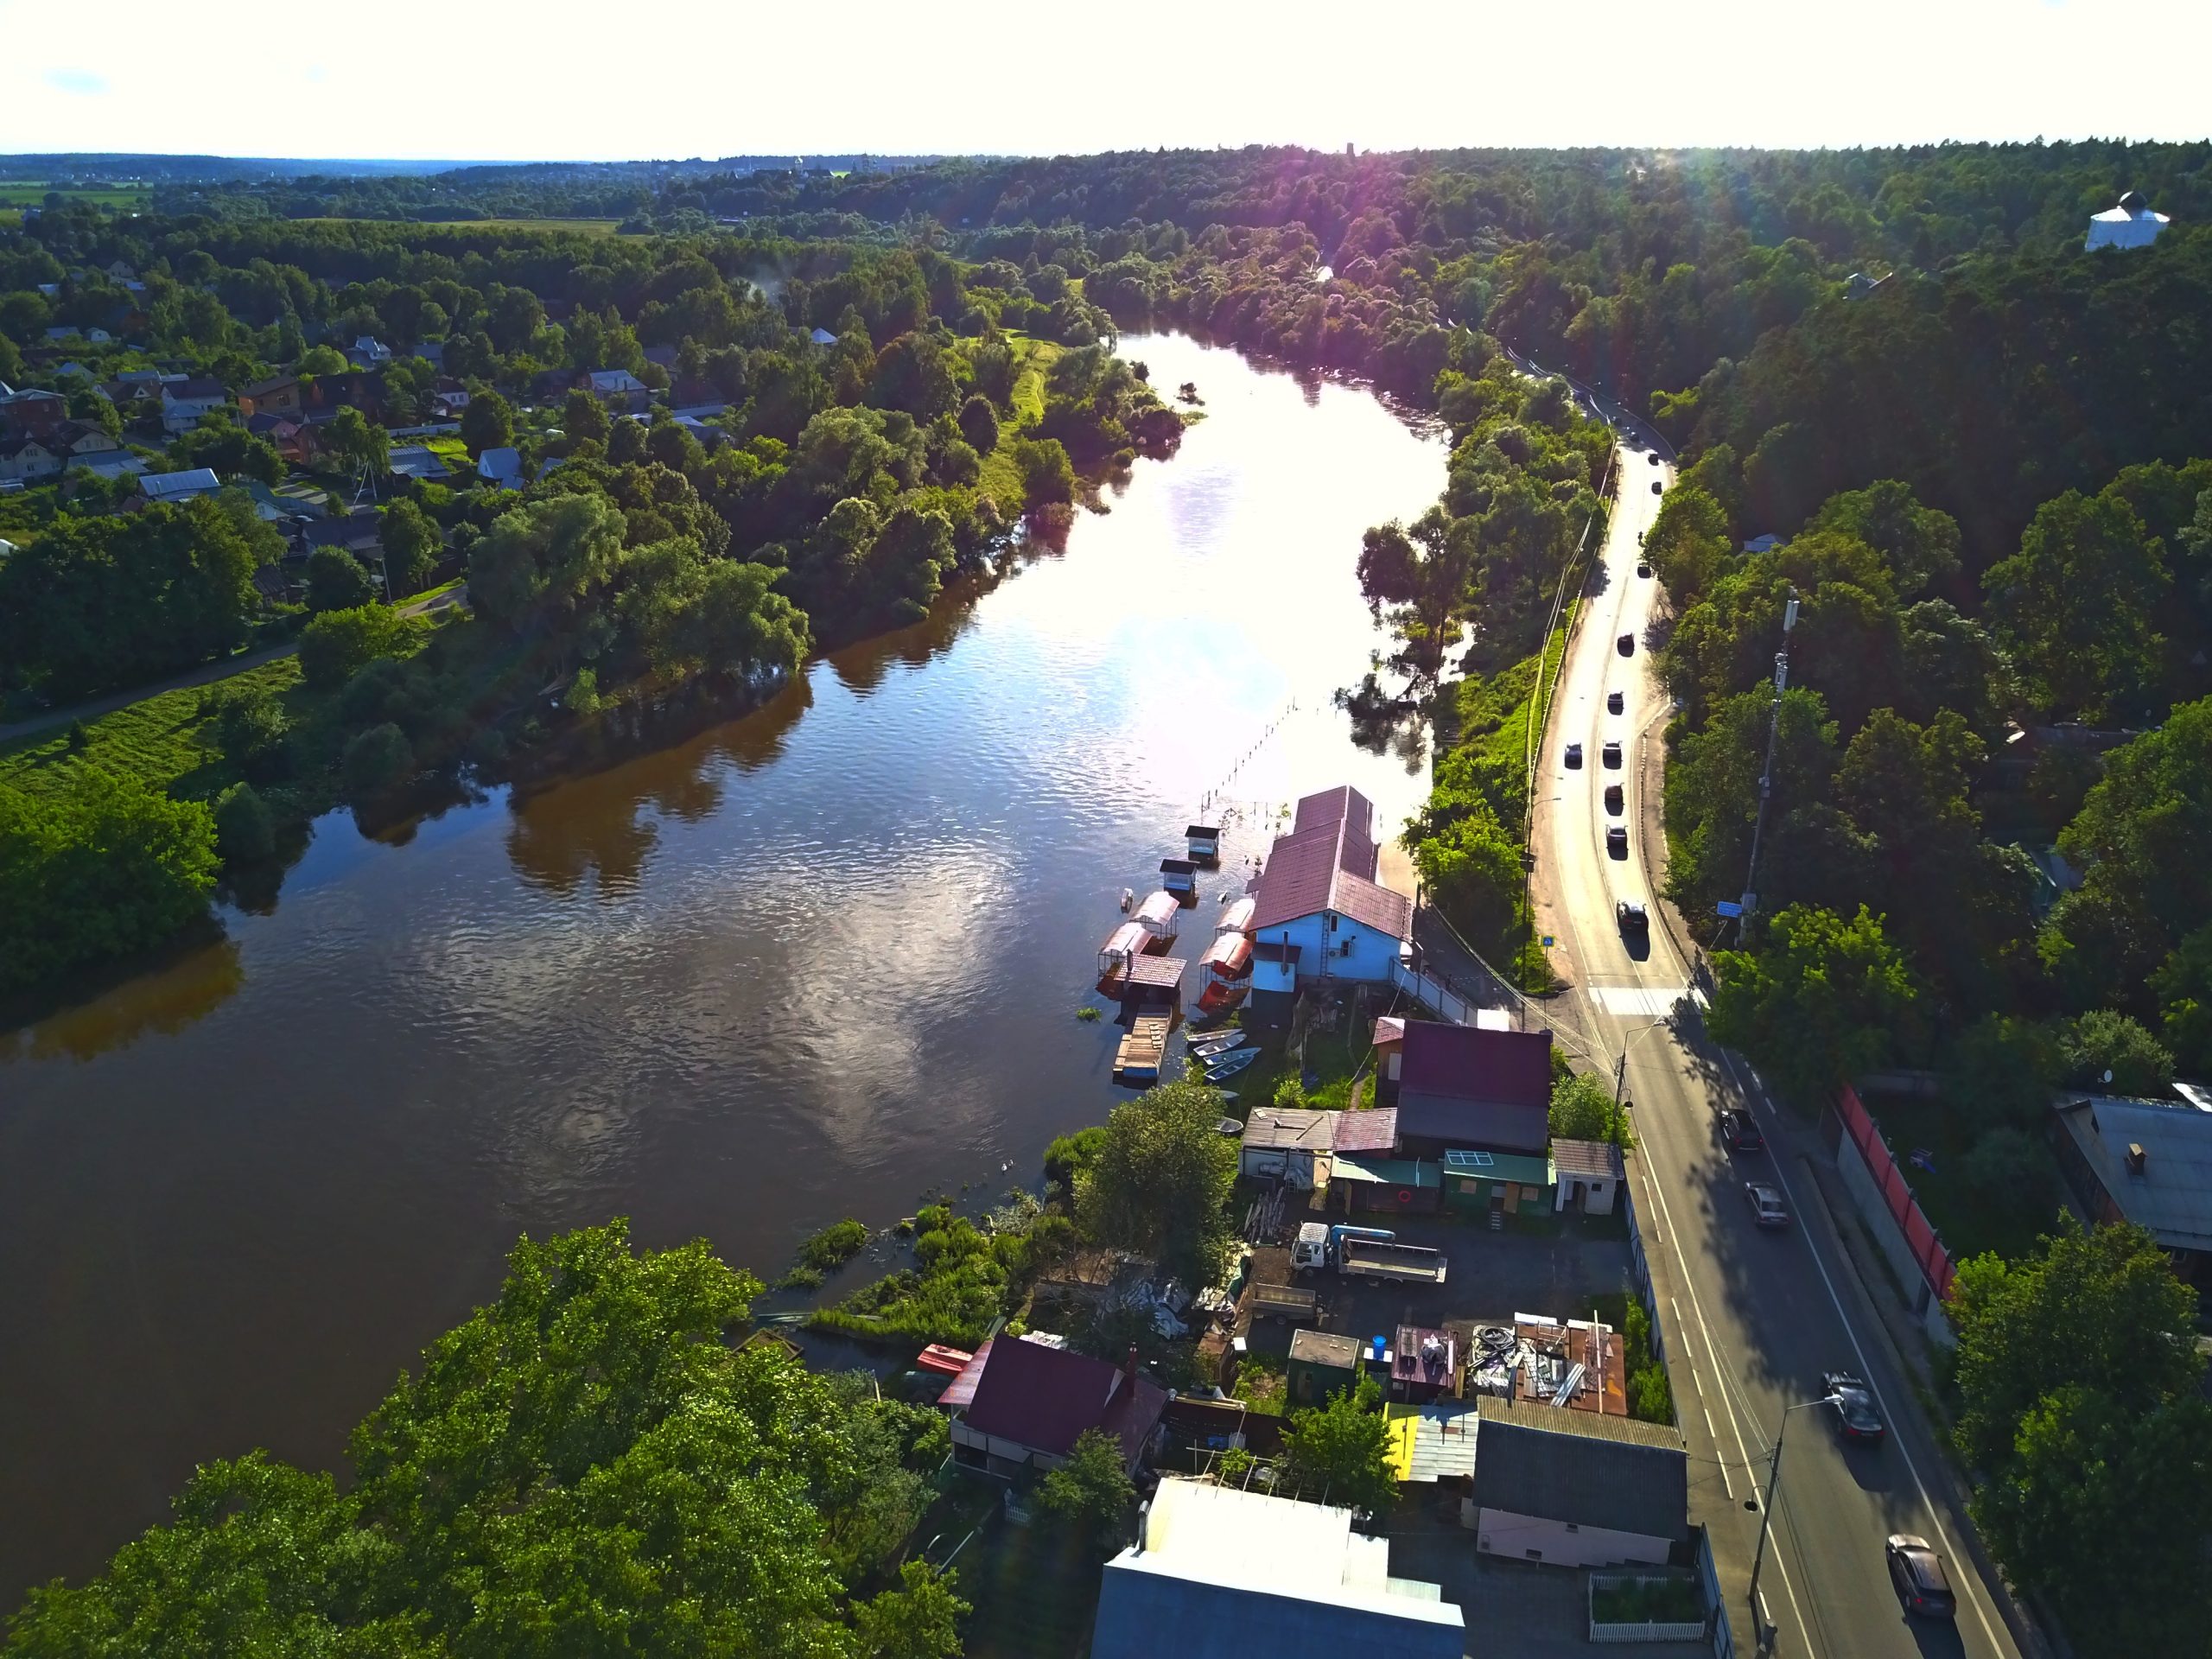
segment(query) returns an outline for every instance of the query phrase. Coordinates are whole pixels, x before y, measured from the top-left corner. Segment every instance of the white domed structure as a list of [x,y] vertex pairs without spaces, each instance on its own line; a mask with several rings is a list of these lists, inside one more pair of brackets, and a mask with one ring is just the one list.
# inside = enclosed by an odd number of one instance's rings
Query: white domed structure
[[2168,216],[2152,210],[2139,192],[2128,190],[2114,207],[2092,215],[2085,246],[2091,251],[2104,247],[2133,248],[2150,245],[2170,220]]

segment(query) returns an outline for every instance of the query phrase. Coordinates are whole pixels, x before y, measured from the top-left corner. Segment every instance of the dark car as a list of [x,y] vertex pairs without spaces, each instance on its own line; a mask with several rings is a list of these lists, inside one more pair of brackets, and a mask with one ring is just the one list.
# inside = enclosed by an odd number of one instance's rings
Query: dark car
[[1661,458],[1656,450],[1649,453],[1648,459],[1650,465],[1656,466],[1660,464]]
[[1740,1152],[1756,1152],[1764,1150],[1764,1137],[1749,1111],[1730,1109],[1720,1113],[1719,1124],[1724,1141],[1731,1149]]
[[1618,715],[1624,711],[1624,698],[1623,691],[1615,690],[1608,694],[1606,705],[1609,713]]
[[1617,649],[1619,654],[1624,657],[1632,656],[1636,645],[1633,632],[1621,634],[1617,640]]
[[1615,825],[1608,828],[1606,833],[1606,844],[1609,855],[1616,859],[1625,859],[1628,855],[1628,845],[1624,827]]
[[1786,1228],[1790,1221],[1782,1193],[1777,1188],[1764,1183],[1746,1182],[1744,1189],[1757,1224],[1762,1228],[1773,1229]]
[[1864,1380],[1850,1373],[1828,1373],[1822,1379],[1835,1411],[1839,1434],[1847,1440],[1877,1444],[1884,1439],[1886,1428],[1870,1389]]
[[1636,573],[1638,578],[1649,579],[1651,574],[1651,569],[1648,562],[1638,561],[1636,569]]
[[1624,936],[1639,937],[1649,932],[1649,918],[1645,906],[1639,902],[1622,900],[1616,903],[1617,926]]
[[1955,1602],[1940,1557],[1923,1538],[1910,1535],[1894,1535],[1885,1541],[1885,1554],[1890,1574],[1901,1602],[1908,1611],[1929,1618],[1948,1619],[1955,1616]]
[[1608,741],[1602,746],[1601,757],[1604,766],[1610,769],[1619,769],[1622,765],[1622,746],[1617,741]]
[[1610,813],[1619,814],[1624,810],[1624,799],[1623,786],[1618,783],[1605,785],[1604,795],[1604,804]]
[[1565,765],[1570,768],[1579,768],[1583,765],[1584,758],[1583,744],[1579,743],[1570,743],[1565,748]]
[[1651,486],[1651,493],[1655,494],[1662,494],[1663,491],[1663,482],[1660,480],[1654,480]]

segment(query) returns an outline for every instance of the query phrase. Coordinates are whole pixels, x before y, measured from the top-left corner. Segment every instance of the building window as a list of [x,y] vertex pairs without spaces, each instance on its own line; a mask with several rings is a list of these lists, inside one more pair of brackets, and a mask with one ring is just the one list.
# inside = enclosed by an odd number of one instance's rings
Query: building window
[[1523,1185],[1521,1190],[1521,1202],[1533,1204],[1540,1201],[1541,1194],[1538,1188]]

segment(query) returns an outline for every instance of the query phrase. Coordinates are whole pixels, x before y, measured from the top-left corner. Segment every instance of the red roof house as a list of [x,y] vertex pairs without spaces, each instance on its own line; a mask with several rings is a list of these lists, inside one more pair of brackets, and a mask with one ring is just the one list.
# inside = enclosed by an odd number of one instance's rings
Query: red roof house
[[950,1425],[956,1459],[967,1466],[1007,1478],[1027,1467],[1049,1468],[1063,1461],[1078,1437],[1088,1429],[1100,1429],[1120,1443],[1126,1463],[1134,1467],[1160,1421],[1167,1399],[1166,1390],[1135,1372],[1134,1357],[1122,1368],[1064,1348],[1001,1337],[976,1356],[974,1390]]

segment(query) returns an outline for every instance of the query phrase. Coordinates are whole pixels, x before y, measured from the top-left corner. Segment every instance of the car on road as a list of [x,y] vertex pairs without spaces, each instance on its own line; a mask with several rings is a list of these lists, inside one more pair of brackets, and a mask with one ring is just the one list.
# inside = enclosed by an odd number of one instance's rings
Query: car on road
[[1753,1117],[1748,1111],[1738,1109],[1727,1109],[1719,1115],[1719,1127],[1725,1143],[1732,1150],[1739,1152],[1756,1152],[1763,1150],[1764,1146],[1763,1136]]
[[1617,639],[1617,649],[1619,654],[1624,657],[1631,656],[1634,651],[1635,642],[1633,632],[1624,632]]
[[1649,454],[1648,459],[1650,465],[1656,466],[1660,464],[1661,458],[1656,450]]
[[1609,713],[1618,715],[1624,711],[1624,694],[1618,690],[1609,693],[1607,698],[1607,709]]
[[1580,768],[1584,761],[1584,748],[1581,743],[1570,743],[1565,747],[1565,765],[1570,768]]
[[1625,829],[1618,824],[1608,828],[1606,833],[1606,843],[1609,855],[1616,859],[1624,860],[1628,857],[1628,846]]
[[1663,493],[1663,484],[1662,480],[1654,480],[1651,486],[1651,493],[1656,495]]
[[1645,906],[1640,902],[1623,900],[1616,902],[1616,925],[1625,937],[1642,937],[1649,932],[1649,918]]
[[1758,1182],[1745,1182],[1744,1189],[1757,1224],[1763,1228],[1775,1229],[1786,1228],[1789,1224],[1788,1211],[1781,1192],[1772,1185]]
[[1641,579],[1649,579],[1651,574],[1651,569],[1648,562],[1639,561],[1636,569],[1637,576]]
[[1908,1611],[1933,1618],[1950,1619],[1955,1616],[1955,1601],[1940,1556],[1923,1538],[1910,1535],[1893,1535],[1885,1541],[1885,1555],[1891,1580],[1902,1604]]
[[1619,815],[1624,810],[1624,798],[1623,786],[1618,783],[1605,785],[1604,795],[1604,804],[1608,812]]
[[1867,1382],[1853,1374],[1837,1372],[1826,1374],[1822,1379],[1835,1413],[1839,1436],[1847,1440],[1866,1443],[1879,1443],[1885,1437],[1885,1427]]
[[1617,741],[1605,742],[1601,750],[1601,757],[1604,766],[1610,769],[1619,769],[1622,765],[1622,751],[1620,743]]

